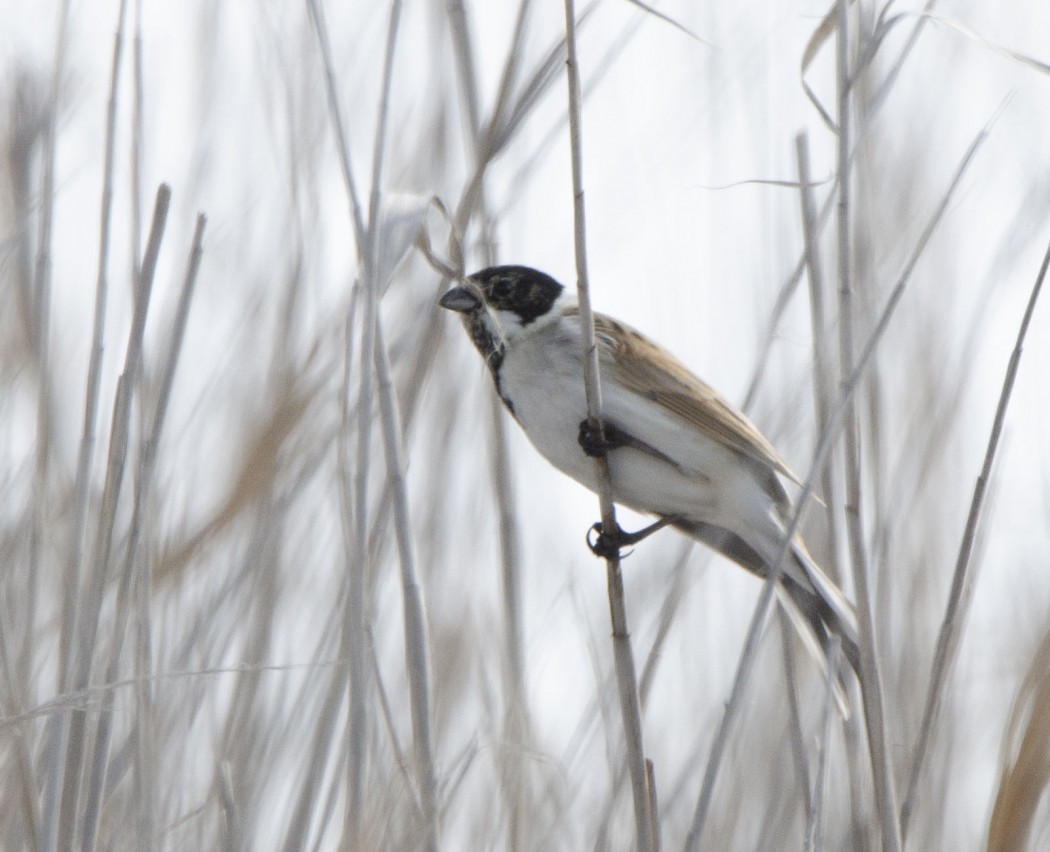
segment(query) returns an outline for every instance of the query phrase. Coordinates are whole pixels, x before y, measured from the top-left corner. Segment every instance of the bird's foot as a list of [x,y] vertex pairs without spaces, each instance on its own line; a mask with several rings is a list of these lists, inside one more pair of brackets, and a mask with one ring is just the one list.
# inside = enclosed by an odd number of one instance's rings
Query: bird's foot
[[[587,538],[588,548],[597,556],[605,559],[618,557],[621,548],[634,545],[666,526],[677,521],[678,516],[666,516],[653,523],[633,533],[625,531],[617,525],[614,531],[606,533],[601,522],[594,523],[588,531]],[[596,534],[592,541],[592,533]]]
[[585,453],[589,456],[599,458],[607,456],[610,451],[624,446],[630,443],[629,437],[614,426],[604,422],[602,430],[594,428],[588,418],[579,423],[578,442]]

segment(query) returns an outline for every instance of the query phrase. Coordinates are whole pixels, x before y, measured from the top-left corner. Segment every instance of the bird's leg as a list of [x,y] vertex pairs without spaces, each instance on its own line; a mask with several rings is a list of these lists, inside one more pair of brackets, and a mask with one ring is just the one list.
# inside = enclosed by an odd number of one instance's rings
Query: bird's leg
[[[634,545],[671,523],[680,519],[676,516],[666,516],[634,533],[627,532],[618,526],[612,532],[606,533],[601,522],[597,522],[588,530],[587,539],[588,546],[595,555],[604,558],[618,556],[622,547]],[[602,458],[613,450],[626,446],[639,446],[629,434],[606,422],[601,432],[593,428],[589,419],[585,419],[579,423],[578,443],[588,456]],[[592,542],[591,532],[597,534]]]
[[612,450],[632,444],[631,437],[607,422],[604,423],[602,433],[593,428],[589,419],[585,419],[579,424],[578,441],[585,454],[592,457],[605,457]]
[[[608,558],[618,556],[620,548],[636,544],[666,526],[679,520],[679,516],[664,516],[653,523],[633,533],[628,532],[617,526],[613,532],[606,533],[601,522],[594,523],[588,531],[587,543],[592,553],[601,558]],[[597,535],[592,542],[591,535],[593,531]]]

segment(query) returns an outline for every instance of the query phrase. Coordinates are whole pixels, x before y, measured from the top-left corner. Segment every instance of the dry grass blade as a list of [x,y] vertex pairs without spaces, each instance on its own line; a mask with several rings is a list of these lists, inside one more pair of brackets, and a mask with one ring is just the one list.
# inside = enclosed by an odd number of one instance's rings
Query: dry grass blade
[[[114,38],[109,95],[107,107],[103,181],[101,199],[98,273],[96,283],[92,342],[88,368],[85,413],[76,473],[75,519],[67,570],[60,645],[60,680],[63,691],[87,685],[93,643],[80,644],[85,627],[93,636],[94,624],[82,625],[78,596],[81,580],[83,551],[86,535],[91,469],[95,446],[105,333],[105,319],[108,301],[108,278],[106,269],[109,260],[116,140],[116,121],[127,5],[126,0],[121,0]],[[51,764],[55,774],[49,780],[45,818],[48,833],[44,845],[50,849],[55,842],[70,849],[76,840],[78,811],[77,804],[84,744],[74,737],[74,725],[82,732],[84,719],[80,713],[61,721],[61,731],[54,731],[57,747],[66,753],[56,755]],[[61,795],[58,813],[49,812],[54,801],[53,791],[61,785]]]
[[[501,110],[500,114],[503,120],[498,124],[491,124],[492,147],[493,153],[506,147],[514,137],[515,132],[533,110],[553,84],[565,59],[565,42],[561,39],[551,47],[522,88],[511,108]],[[581,26],[594,7],[592,3],[580,16],[577,21],[577,26]]]
[[[9,137],[4,155],[16,186],[12,188],[15,221],[26,224],[20,240],[24,264],[22,275],[22,319],[29,336],[38,381],[32,505],[29,534],[27,581],[19,596],[26,615],[21,658],[16,662],[9,657],[9,629],[0,625],[0,663],[6,696],[2,704],[6,712],[16,713],[28,698],[23,690],[38,667],[34,630],[37,603],[41,596],[41,553],[46,539],[49,510],[48,482],[50,478],[55,425],[51,343],[52,299],[52,240],[55,212],[56,130],[60,90],[67,60],[67,43],[70,2],[62,2],[58,18],[49,89],[45,98],[33,104],[23,91],[15,95],[14,114],[8,121]],[[42,773],[34,769],[25,738],[20,736],[14,747],[21,807],[14,822],[22,823],[25,838],[39,849],[47,832],[53,835],[53,828],[41,822],[37,774],[44,774],[50,814],[54,812],[59,780],[55,771]],[[40,160],[40,188],[36,256],[30,273],[31,248],[29,239],[31,154],[38,144]],[[53,735],[47,745],[52,768],[57,765],[60,737]],[[17,666],[22,688],[16,688],[13,666]],[[50,733],[57,734],[57,726],[52,725]],[[0,272],[6,262],[0,259]],[[33,115],[22,112],[28,107]]]
[[822,709],[817,764],[817,773],[814,783],[812,797],[808,811],[804,847],[806,851],[820,852],[823,848],[823,835],[828,776],[833,709],[835,699],[834,690],[835,682],[842,658],[840,637],[832,636],[828,658],[828,675]]
[[[629,44],[643,31],[644,17],[639,17],[624,25],[617,37],[606,45],[602,54],[594,63],[581,92],[585,104],[612,70],[621,60]],[[560,112],[541,140],[532,144],[532,151],[517,167],[510,184],[515,190],[527,186],[537,166],[559,144],[567,124],[567,116]],[[591,12],[596,9],[598,0],[594,0],[577,18],[577,31],[584,24]],[[505,204],[509,207],[517,192],[510,192]]]
[[801,64],[800,80],[804,91],[825,124],[833,133],[837,133],[838,128],[836,122],[807,81],[806,74],[817,55],[835,32],[839,14],[837,0],[831,6],[809,39],[803,53]]
[[375,279],[375,253],[386,120],[392,76],[393,48],[396,42],[401,5],[397,0],[391,4],[377,127],[367,231],[351,166],[349,141],[342,120],[329,41],[319,0],[309,0],[308,7],[322,55],[330,117],[336,136],[336,146],[349,200],[359,263],[363,269],[364,297],[363,325],[360,343],[360,375],[357,406],[357,449],[353,488],[353,541],[346,619],[341,644],[342,652],[348,660],[348,687],[351,691],[347,726],[349,741],[344,838],[352,847],[359,845],[363,828],[361,812],[368,739],[370,678],[366,655],[367,646],[365,580],[369,564],[368,541],[368,500],[371,445],[375,334],[379,283]]
[[[925,11],[917,13],[911,13],[916,17],[937,22],[963,35],[995,53],[1016,63],[1045,75],[1050,74],[1050,64],[1036,58],[999,44],[985,37],[971,28],[959,22]],[[901,13],[900,18],[912,16],[908,13]]]
[[[364,823],[362,808],[370,731],[369,705],[371,696],[370,668],[367,664],[367,606],[365,580],[369,572],[368,535],[369,493],[374,381],[374,354],[378,318],[379,282],[376,276],[381,181],[386,139],[386,126],[393,72],[393,59],[400,19],[401,2],[391,2],[375,135],[368,226],[364,243],[358,242],[359,259],[363,269],[364,298],[363,326],[360,340],[357,439],[355,478],[354,528],[355,538],[347,607],[347,630],[344,634],[344,650],[350,663],[348,731],[349,741],[344,839],[353,847],[360,845]],[[341,157],[348,165],[349,155],[344,139],[340,138]],[[353,188],[348,170],[346,176],[348,191]]]
[[[139,378],[145,322],[151,298],[156,267],[170,203],[170,188],[162,183],[156,194],[153,220],[140,275],[135,290],[132,336],[120,387],[126,390],[126,413],[119,428],[114,423],[113,436],[125,435],[120,442],[126,444],[131,412],[131,396]],[[112,695],[106,695],[95,735],[94,752],[83,818],[82,843],[85,850],[94,849],[109,764],[109,748],[112,729]],[[132,560],[128,558],[120,577],[107,669],[105,677],[110,683],[116,679],[126,628],[131,616],[130,592],[132,579]],[[105,587],[104,576],[99,576],[99,587]],[[132,529],[141,530],[141,518],[138,522]]]
[[626,0],[629,4],[635,6],[644,12],[669,25],[698,42],[710,46],[710,43],[706,41],[693,32],[688,28],[668,15],[659,11],[652,6],[639,0]]
[[987,852],[1009,852],[1031,848],[1031,836],[1036,813],[1050,783],[1050,633],[1047,633],[1034,655],[1026,677],[1017,694],[1003,751],[1006,764],[1003,768],[988,831]]
[[950,667],[962,619],[962,604],[965,588],[969,581],[969,567],[985,496],[1016,376],[1029,325],[1050,264],[1050,247],[1048,247],[1029,298],[1007,368],[981,471],[976,482],[968,516],[960,546],[945,614],[939,635],[916,749],[912,762],[907,793],[902,806],[901,819],[902,829],[906,830],[918,789],[918,784],[947,674]]
[[282,452],[296,429],[308,414],[321,385],[315,380],[289,378],[274,394],[275,400],[273,407],[254,435],[245,437],[244,449],[229,488],[212,513],[195,531],[173,544],[161,555],[153,579],[157,584],[168,584],[178,580],[197,552],[224,531],[262,497],[270,492],[282,469],[284,461]]
[[[804,485],[796,507],[786,531],[783,544],[765,579],[749,625],[734,679],[721,721],[713,740],[687,838],[684,847],[687,852],[695,852],[699,847],[715,791],[717,779],[733,722],[741,712],[746,688],[757,657],[758,645],[772,605],[776,588],[791,541],[800,522],[801,511],[813,489],[813,472]],[[814,462],[813,471],[823,464],[823,454]],[[826,451],[830,441],[824,439],[817,449]]]
[[[203,253],[203,240],[207,220],[204,214],[198,214],[185,275],[168,339],[169,343],[164,359],[153,420],[143,448],[137,477],[131,529],[125,553],[125,572],[131,574],[139,551],[141,522],[149,494],[153,489],[156,464],[177,366],[180,356]],[[153,674],[152,639],[150,625],[150,605],[153,587],[151,569],[153,560],[145,560],[135,579],[136,634],[135,653],[136,697],[136,731],[138,747],[135,753],[135,772],[142,783],[136,785],[137,804],[136,827],[140,844],[148,843],[155,833],[154,799],[151,785],[145,782],[156,770],[154,718],[151,711],[153,695],[150,678]]]
[[[539,62],[517,96],[512,101],[511,92],[519,68],[520,51],[509,57],[504,69],[492,114],[479,135],[479,158],[456,207],[453,219],[457,233],[464,233],[466,224],[477,207],[479,193],[488,167],[510,143],[526,118],[531,114],[554,83],[564,58],[565,42],[563,37],[553,45]],[[513,43],[519,45],[524,37],[524,26],[531,3],[523,2],[519,12]],[[594,0],[577,20],[577,26],[581,26],[596,6],[598,0]]]
[[[773,351],[773,345],[777,337],[777,330],[805,272],[809,271],[811,283],[813,279],[810,259],[816,254],[810,252],[811,242],[816,240],[827,221],[834,206],[835,195],[832,191],[818,213],[813,216],[806,245],[790,274],[785,280],[778,293],[776,301],[767,321],[760,348],[741,403],[742,410],[748,411],[757,397],[760,384]],[[807,181],[800,184],[790,184],[798,187],[804,193],[810,193],[814,184]]]
[[[832,405],[836,373],[826,331],[827,327],[824,308],[825,288],[823,269],[819,254],[819,236],[820,224],[810,182],[809,151],[807,134],[799,134],[796,138],[796,156],[800,188],[800,209],[804,242],[803,259],[808,276],[810,313],[813,344],[813,388],[816,422],[821,425],[829,421]],[[841,570],[838,563],[839,543],[841,539],[840,516],[837,511],[829,511],[828,540],[825,551],[828,555],[824,567],[834,581],[841,584]],[[822,471],[821,490],[825,505],[835,507],[839,506],[835,478],[829,465]]]
[[[874,608],[870,587],[870,567],[863,522],[860,429],[856,406],[851,398],[845,409],[844,442],[845,518],[859,632],[860,672],[863,704],[883,849],[889,852],[897,852],[901,847],[894,773],[890,755],[881,670],[875,633]],[[844,379],[853,369],[855,354],[854,334],[856,318],[852,246],[853,211],[851,169],[852,147],[849,22],[849,0],[837,0],[836,79],[838,107],[837,169],[839,194],[837,231],[839,307],[839,373]]]
[[[61,4],[49,92],[43,112],[39,229],[33,278],[32,319],[27,325],[32,328],[39,385],[37,405],[36,468],[34,476],[34,515],[31,533],[28,607],[34,607],[37,594],[38,565],[44,533],[46,490],[51,462],[54,417],[53,382],[51,357],[52,241],[55,207],[56,127],[60,89],[65,68],[70,2],[66,0]],[[26,650],[22,664],[25,674],[34,669],[33,651],[35,645],[32,636],[27,634],[24,644]],[[26,162],[23,172],[27,175],[31,172]],[[27,624],[32,625],[34,618],[28,617]]]
[[401,429],[388,356],[382,334],[382,325],[377,321],[375,361],[378,396],[389,481],[393,496],[394,516],[400,560],[405,649],[410,695],[414,751],[418,785],[423,814],[427,850],[438,849],[438,809],[432,738],[429,652],[424,603],[417,572],[407,489],[404,474],[405,463],[401,446]]
[[135,0],[134,9],[134,18],[135,22],[132,49],[132,108],[131,113],[132,135],[130,149],[130,179],[129,183],[130,205],[130,215],[129,219],[131,250],[132,276],[132,288],[140,277],[140,267],[142,224],[142,178],[143,140],[145,136],[145,127],[144,94],[145,90],[142,27],[142,0]]
[[[282,849],[286,852],[298,852],[308,846],[311,816],[317,806],[318,794],[329,765],[337,760],[341,745],[337,732],[337,724],[342,701],[346,693],[345,676],[341,665],[334,667],[329,676],[329,682],[320,701],[320,709],[310,745],[305,751],[309,754],[308,769],[300,781],[299,791],[292,807]],[[317,830],[323,829],[323,824]]]
[[[806,95],[830,131],[837,133],[837,124],[807,81],[806,76],[822,47],[828,42],[835,31],[838,18],[837,2],[833,4],[812,34],[804,50],[801,65],[801,85]],[[867,125],[884,104],[905,63],[913,51],[924,29],[925,20],[935,17],[929,14],[937,0],[928,0],[924,10],[916,15],[919,19],[869,104],[866,116],[862,120],[861,136],[866,134]],[[886,4],[880,15],[876,31],[866,43],[862,54],[853,70],[851,81],[874,60],[885,36],[896,22],[908,17],[908,13],[903,13],[892,18],[884,20],[892,2]]]
[[[502,403],[496,395],[490,396],[488,421],[491,429],[491,474],[498,519],[500,551],[500,589],[503,607],[503,660],[504,678],[503,738],[508,752],[519,756],[531,747],[531,727],[525,671],[525,635],[522,594],[520,533],[515,495],[515,485],[507,434],[507,423]],[[466,228],[467,218],[477,212],[480,222],[483,263],[486,267],[496,264],[492,219],[486,193],[485,177],[493,155],[493,129],[505,120],[511,92],[519,70],[532,0],[522,0],[518,8],[510,49],[501,74],[499,88],[488,124],[482,129],[474,48],[463,4],[451,3],[448,9],[461,91],[467,106],[475,176],[464,199],[473,206],[460,205],[460,227]],[[508,848],[523,849],[527,839],[528,813],[534,809],[525,764],[512,758],[501,771],[501,790],[505,804]],[[436,262],[428,243],[424,253],[428,261],[448,279],[461,276],[446,263]],[[449,221],[454,262],[463,265],[456,224]]]
[[[927,18],[921,16],[912,29],[904,46],[901,50],[898,59],[894,62],[887,75],[872,99],[871,106],[871,112],[873,113],[879,110],[899,76],[907,59],[912,53],[924,29]],[[922,12],[929,13],[938,0],[928,0]],[[884,7],[884,13],[890,9],[890,3]],[[880,19],[880,30],[883,25]]]
[[318,40],[324,70],[330,118],[336,135],[337,151],[346,189],[349,197],[351,217],[359,255],[363,252],[366,241],[366,227],[350,159],[350,148],[339,105],[338,91],[335,80],[335,70],[325,21],[319,0],[308,0],[307,6]]
[[[796,136],[796,157],[800,190],[800,210],[805,248],[803,254],[809,282],[810,312],[813,346],[813,388],[816,422],[821,425],[830,421],[835,373],[827,340],[824,306],[825,290],[823,270],[819,255],[819,225],[810,179],[810,163],[808,137],[804,132]],[[832,719],[831,705],[834,698],[834,678],[829,676],[820,732],[817,774],[807,815],[805,846],[806,850],[818,850],[823,848],[823,829]],[[824,567],[835,582],[841,583],[841,570],[838,563],[839,543],[841,536],[839,512],[833,510],[839,503],[834,473],[830,465],[824,465],[821,474],[821,492],[826,505],[834,508],[826,513],[829,521]],[[829,675],[837,671],[841,654],[839,642],[834,636],[828,666]]]
[[[814,489],[815,483],[825,464],[827,457],[843,423],[845,412],[876,349],[883,337],[896,310],[917,261],[940,220],[962,177],[988,132],[986,127],[972,143],[941,202],[924,229],[901,275],[898,279],[865,345],[855,360],[855,366],[843,383],[841,392],[822,430],[809,467],[809,473],[801,486],[796,509],[787,528],[785,543],[769,576],[775,580],[791,537],[798,527],[801,507],[805,506]],[[713,788],[729,728],[736,713],[757,647],[757,640],[772,597],[772,583],[767,578],[755,610],[722,721],[713,743],[686,848],[695,849],[699,841],[713,793]]]
[[368,223],[366,232],[350,163],[349,147],[339,110],[334,70],[325,27],[317,0],[310,0],[309,8],[322,51],[331,119],[337,135],[337,148],[350,201],[359,261],[363,270],[364,297],[363,325],[360,346],[360,377],[358,391],[357,458],[354,476],[354,540],[347,607],[347,619],[341,648],[349,661],[349,685],[351,689],[348,724],[349,756],[347,767],[347,800],[344,818],[344,837],[353,847],[359,844],[363,827],[361,810],[364,793],[364,773],[368,749],[370,676],[366,658],[367,645],[365,583],[369,563],[368,542],[368,502],[373,404],[374,357],[379,293],[376,267],[382,175],[394,56],[402,5],[398,0],[391,2],[376,126]]
[[676,616],[683,602],[685,585],[684,579],[685,571],[690,567],[688,563],[693,551],[693,544],[690,540],[683,548],[672,569],[672,580],[668,588],[657,619],[657,628],[643,668],[639,684],[641,706],[645,708],[661,657],[662,651]]
[[[496,395],[491,395],[489,420],[492,438],[491,471],[498,512],[500,549],[500,585],[504,626],[504,714],[505,738],[509,752],[520,754],[532,746],[531,717],[526,678],[524,612],[522,582],[521,533],[515,496],[515,481],[508,440],[506,416],[501,402]],[[524,765],[517,759],[508,760],[502,776],[504,795],[507,800],[509,847],[516,850],[524,847],[527,837],[528,814],[534,805],[529,800],[529,785]]]
[[[477,146],[481,122],[476,67],[472,48],[468,21],[463,3],[458,0],[453,0],[446,5],[454,51],[456,56],[456,67],[460,74],[462,96],[465,101],[471,141]],[[527,7],[527,2],[519,8],[519,15],[522,8]]]

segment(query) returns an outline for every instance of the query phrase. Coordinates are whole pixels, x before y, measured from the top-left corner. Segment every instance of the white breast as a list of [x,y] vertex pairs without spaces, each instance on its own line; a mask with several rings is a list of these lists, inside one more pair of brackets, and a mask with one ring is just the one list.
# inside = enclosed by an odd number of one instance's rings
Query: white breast
[[536,449],[560,470],[590,488],[594,489],[594,462],[582,452],[577,441],[579,424],[588,415],[583,379],[582,344],[575,340],[559,325],[550,325],[536,333],[521,337],[508,346],[500,373],[500,384],[505,397],[512,401],[516,419]]
[[[501,371],[501,385],[504,395],[513,402],[516,419],[535,448],[557,468],[592,491],[597,490],[595,461],[584,453],[578,444],[579,424],[588,416],[583,377],[582,344],[577,328],[557,322],[515,340],[508,347]],[[616,502],[650,514],[681,514],[712,520],[719,514],[717,492],[707,478],[691,474],[652,455],[632,448],[621,448],[610,454],[609,463]],[[631,434],[675,458],[674,448],[689,447],[688,454],[694,454],[697,437],[679,419],[650,402],[612,387],[608,377],[603,377],[603,396],[620,417],[611,419]]]

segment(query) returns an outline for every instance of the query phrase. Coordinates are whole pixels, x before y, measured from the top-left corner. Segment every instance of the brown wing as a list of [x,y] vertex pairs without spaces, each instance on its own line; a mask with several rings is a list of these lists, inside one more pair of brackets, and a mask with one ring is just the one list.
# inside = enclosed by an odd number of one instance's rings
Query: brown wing
[[[775,479],[775,474],[779,473],[795,482],[800,482],[774,448],[744,415],[669,353],[626,325],[601,314],[595,314],[595,327],[603,369],[612,369],[618,381],[633,392],[656,402],[706,434],[755,463],[756,467]],[[774,496],[780,501],[783,490],[777,486]]]

